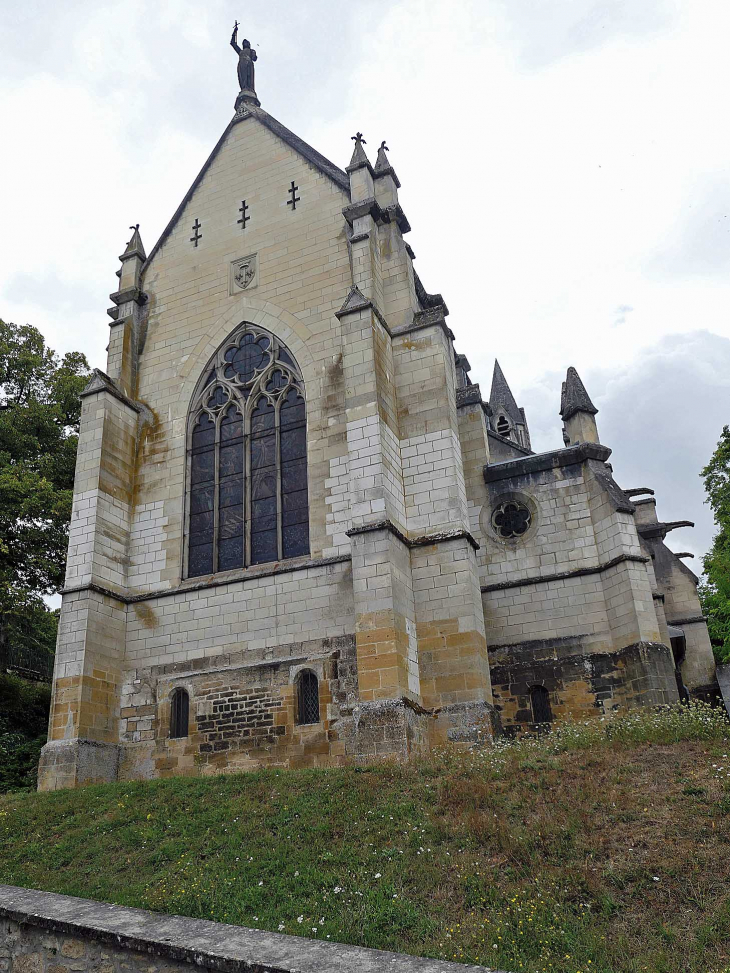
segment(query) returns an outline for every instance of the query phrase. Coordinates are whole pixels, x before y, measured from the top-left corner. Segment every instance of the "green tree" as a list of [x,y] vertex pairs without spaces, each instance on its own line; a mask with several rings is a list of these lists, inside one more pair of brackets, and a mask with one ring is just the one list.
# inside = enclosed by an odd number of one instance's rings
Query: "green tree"
[[73,482],[81,405],[79,394],[89,378],[89,367],[84,355],[74,352],[61,357],[45,345],[44,337],[33,326],[19,326],[0,320],[0,654],[9,645],[53,649],[58,615],[47,610],[41,596],[59,592],[63,579],[73,492]]
[[707,500],[713,511],[717,532],[714,538],[712,547],[703,560],[706,581],[700,584],[699,592],[704,614],[707,616],[710,635],[717,662],[730,663],[730,426],[725,426],[715,451],[709,463],[701,472],[707,495]]

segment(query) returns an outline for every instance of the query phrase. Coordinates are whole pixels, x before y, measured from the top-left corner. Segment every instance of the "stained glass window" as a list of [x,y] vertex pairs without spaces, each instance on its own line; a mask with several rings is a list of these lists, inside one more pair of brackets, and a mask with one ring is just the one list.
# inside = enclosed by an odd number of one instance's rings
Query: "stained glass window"
[[292,355],[273,335],[245,322],[217,353],[195,393],[189,424],[189,503],[187,576],[194,577],[309,554],[309,519],[307,486],[306,413],[302,376]]

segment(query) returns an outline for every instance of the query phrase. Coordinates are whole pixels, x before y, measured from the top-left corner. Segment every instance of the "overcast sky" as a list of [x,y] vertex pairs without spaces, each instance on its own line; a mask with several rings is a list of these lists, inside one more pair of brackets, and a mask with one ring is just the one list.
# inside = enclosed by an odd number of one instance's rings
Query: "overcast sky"
[[712,523],[698,475],[730,417],[730,135],[726,105],[730,82],[730,3],[724,0],[249,0],[246,4],[222,0],[63,0],[0,0],[1,159],[0,317],[37,326],[57,350],[83,349],[94,366],[105,367],[106,310],[130,224],[139,222],[148,253],[232,115],[237,86],[235,54],[227,47],[234,18],[258,52],[257,89],[264,108],[343,168],[349,162],[354,131],[363,130],[372,159],[384,138],[399,176],[420,276],[429,291],[444,293],[457,343],[487,397],[494,357],[498,357],[519,403],[526,408],[536,451],[560,446],[559,392],[568,365],[576,365],[600,413],[597,420],[621,486],[656,488],[660,519],[695,519],[698,528],[670,534],[671,547],[701,554],[711,542]]

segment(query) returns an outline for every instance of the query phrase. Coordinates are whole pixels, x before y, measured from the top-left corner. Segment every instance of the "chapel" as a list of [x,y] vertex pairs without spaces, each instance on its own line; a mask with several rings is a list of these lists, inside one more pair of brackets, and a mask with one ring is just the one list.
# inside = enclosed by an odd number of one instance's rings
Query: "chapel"
[[495,735],[545,727],[558,717],[607,717],[623,709],[713,695],[716,669],[692,571],[664,544],[668,532],[691,523],[660,521],[652,489],[618,485],[596,425],[596,409],[575,369],[569,367],[559,400],[565,447],[535,454],[526,417],[498,364],[486,399],[455,340],[442,294],[427,292],[415,269],[409,222],[398,198],[400,183],[383,141],[373,161],[359,132],[346,170],[335,165],[261,108],[254,85],[255,51],[233,31],[240,88],[233,117],[149,255],[136,225],[121,256],[112,307],[106,371],[96,370],[85,388],[48,739],[38,772],[40,790],[115,780],[277,767],[325,766],[422,754],[441,744],[488,745]]

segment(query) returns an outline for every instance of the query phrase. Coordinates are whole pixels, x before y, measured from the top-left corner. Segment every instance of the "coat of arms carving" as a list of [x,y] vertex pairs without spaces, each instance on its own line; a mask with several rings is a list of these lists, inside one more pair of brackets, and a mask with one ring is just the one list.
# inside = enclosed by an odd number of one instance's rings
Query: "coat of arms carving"
[[234,261],[231,266],[231,293],[240,290],[244,290],[251,286],[255,281],[257,269],[257,260],[255,254]]

